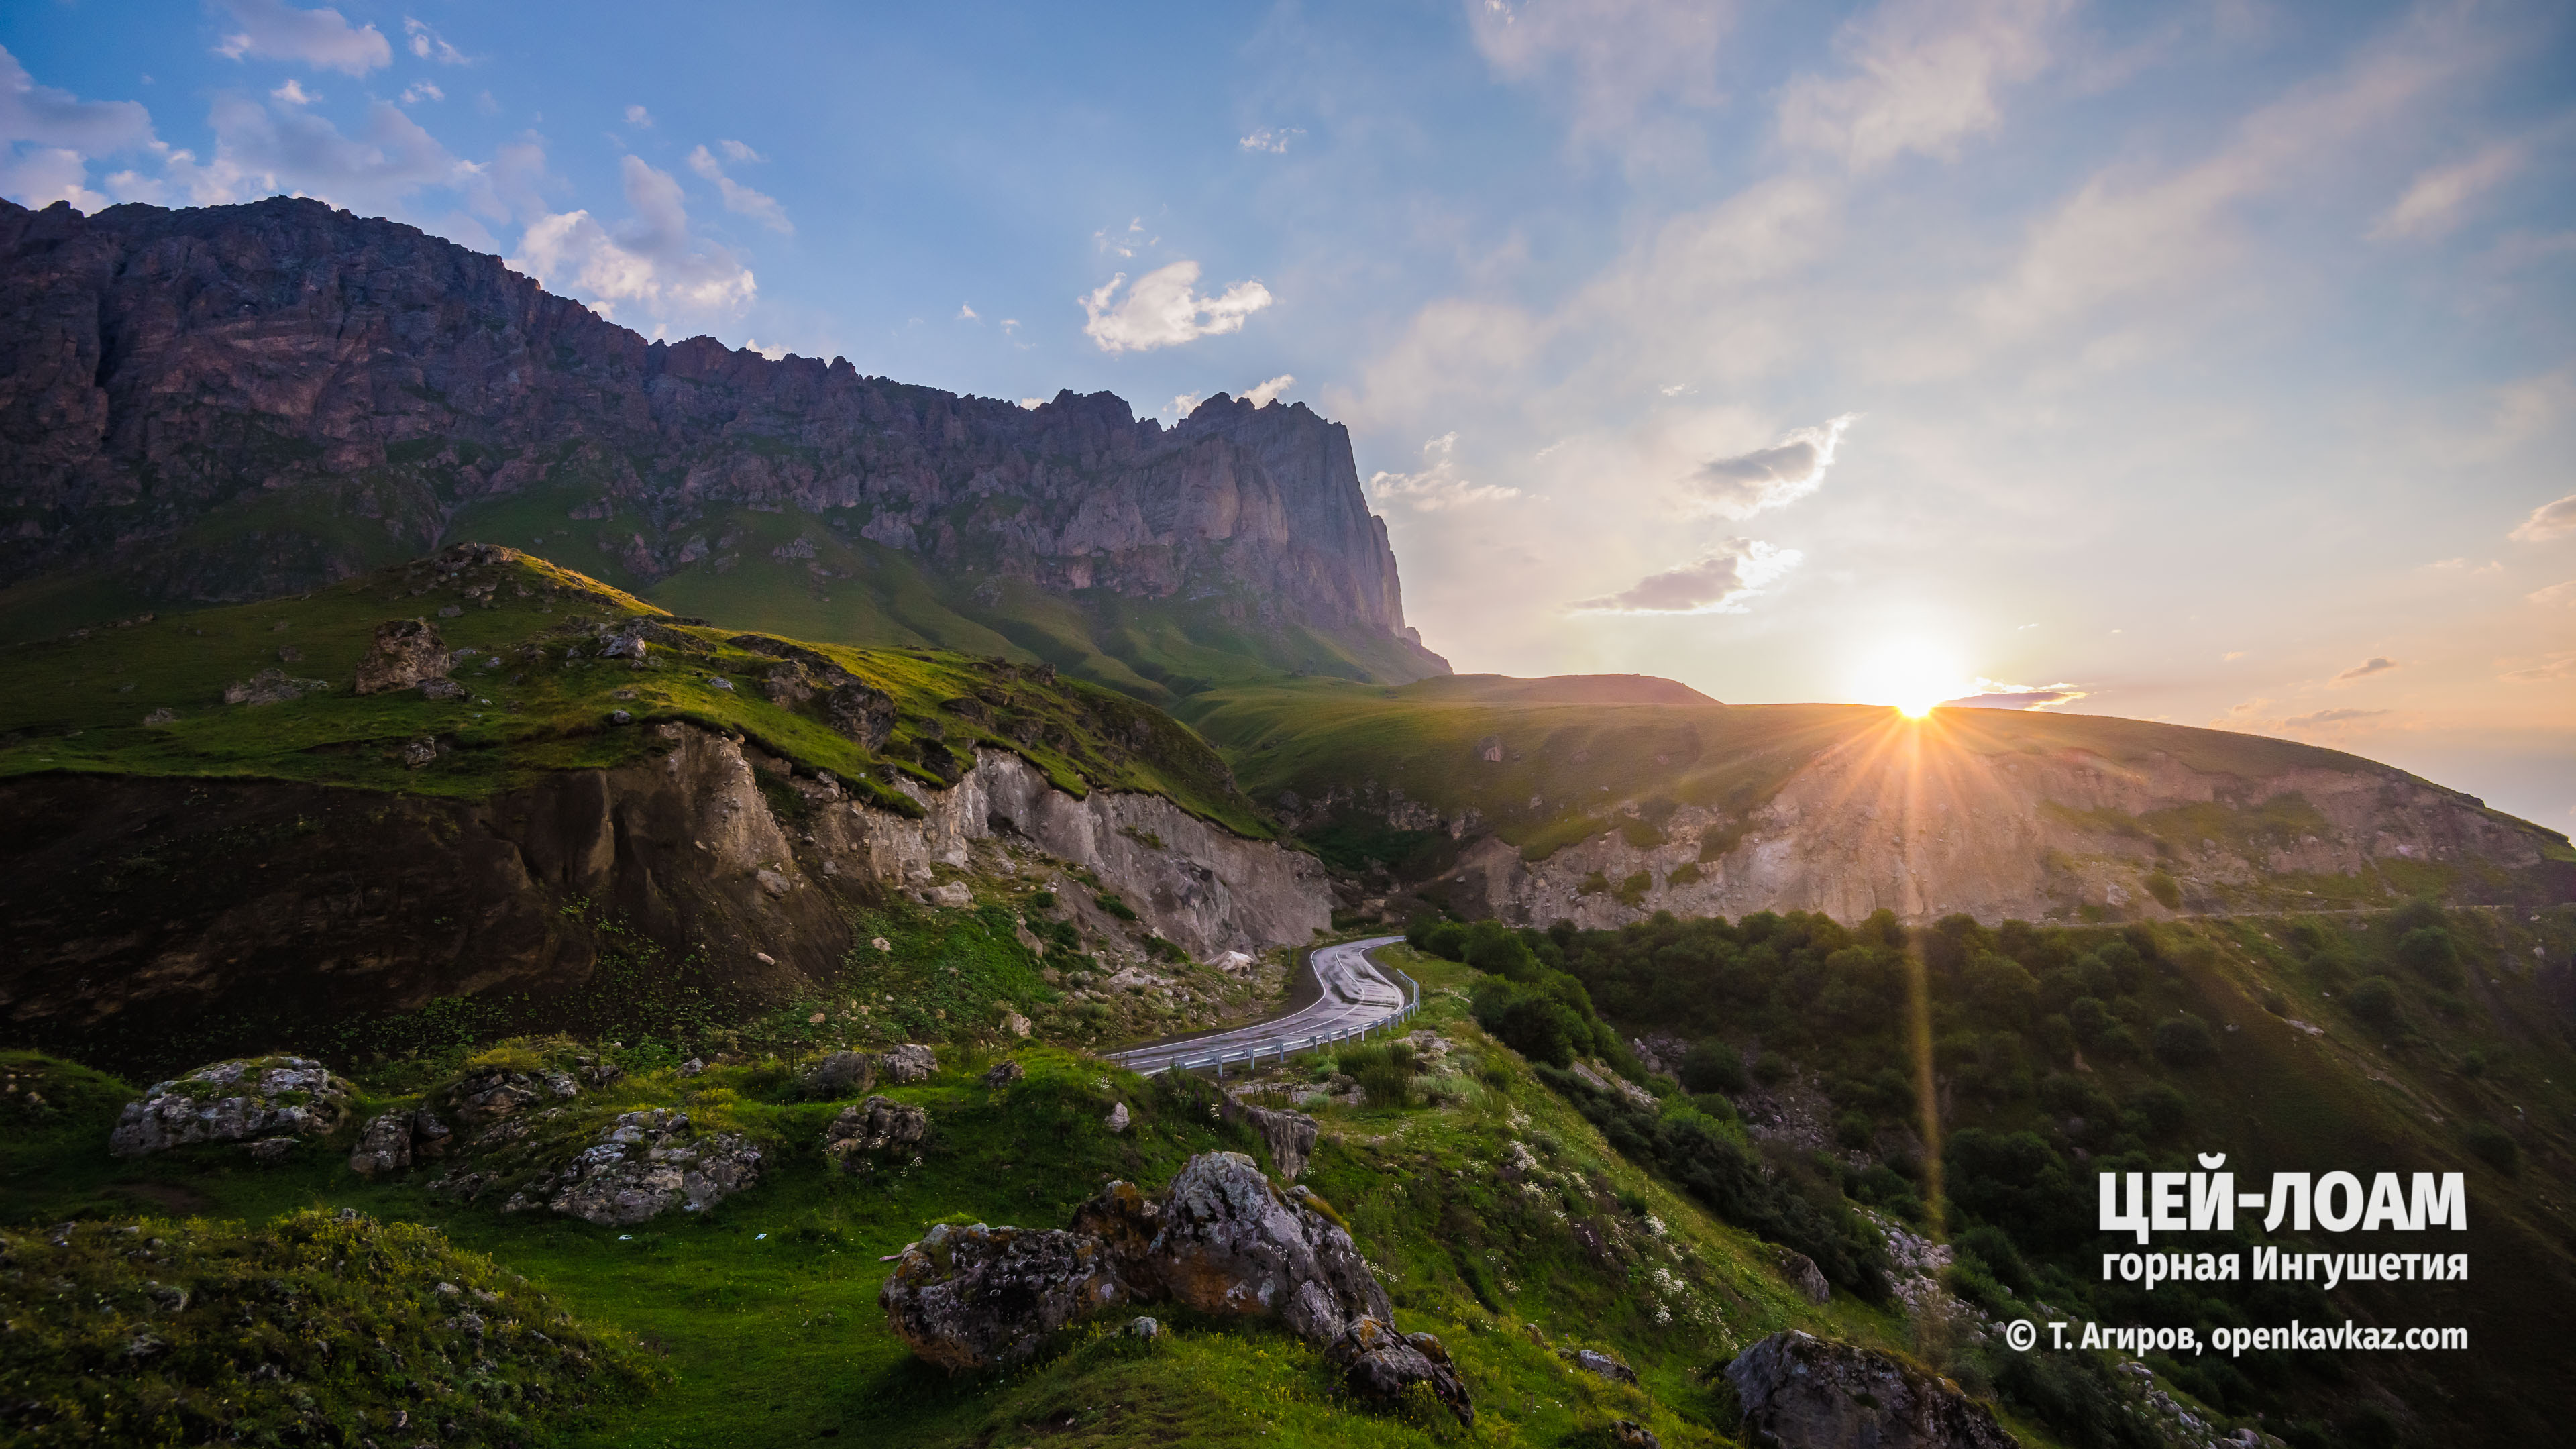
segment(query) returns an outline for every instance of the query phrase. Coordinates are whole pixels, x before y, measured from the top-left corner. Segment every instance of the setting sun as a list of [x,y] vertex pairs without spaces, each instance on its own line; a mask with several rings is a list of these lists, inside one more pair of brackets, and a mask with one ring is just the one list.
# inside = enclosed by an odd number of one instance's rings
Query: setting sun
[[1912,641],[1887,645],[1867,657],[1855,674],[1855,695],[1866,702],[1892,705],[1907,718],[1922,719],[1942,701],[1976,692],[1972,678],[1949,651]]

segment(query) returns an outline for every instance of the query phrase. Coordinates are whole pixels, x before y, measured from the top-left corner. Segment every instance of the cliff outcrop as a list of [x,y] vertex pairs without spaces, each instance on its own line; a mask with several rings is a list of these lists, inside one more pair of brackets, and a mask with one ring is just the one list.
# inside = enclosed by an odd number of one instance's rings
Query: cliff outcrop
[[228,1023],[246,1040],[289,1024],[417,1010],[444,999],[545,1000],[589,987],[644,949],[741,1005],[783,998],[830,971],[853,947],[849,910],[901,890],[963,906],[975,898],[958,873],[978,847],[1006,840],[1093,874],[1150,929],[1195,957],[1307,941],[1329,918],[1322,870],[1308,855],[1227,834],[1161,798],[1099,789],[1076,799],[1016,756],[986,750],[949,790],[912,789],[924,815],[906,820],[727,736],[675,722],[654,725],[656,751],[633,765],[545,774],[531,787],[478,800],[367,792],[288,782],[46,775],[0,781],[0,809],[14,822],[0,875],[0,910],[13,922],[10,949],[0,960],[0,1012],[25,1039],[103,1043],[113,1054],[150,1058],[158,1036]]
[[542,502],[541,516],[593,521],[631,588],[695,564],[720,567],[732,511],[801,511],[948,573],[1141,599],[1222,599],[1233,623],[1317,629],[1386,641],[1415,677],[1447,671],[1405,626],[1394,557],[1362,494],[1346,431],[1302,406],[1212,399],[1171,431],[1109,394],[1061,394],[1034,408],[863,376],[844,359],[770,358],[705,338],[653,343],[483,256],[398,223],[359,218],[310,200],[278,199],[179,211],[125,204],[85,217],[62,205],[0,208],[0,586],[71,568],[106,569],[146,595],[174,601],[250,599],[309,587],[434,547],[480,504]]

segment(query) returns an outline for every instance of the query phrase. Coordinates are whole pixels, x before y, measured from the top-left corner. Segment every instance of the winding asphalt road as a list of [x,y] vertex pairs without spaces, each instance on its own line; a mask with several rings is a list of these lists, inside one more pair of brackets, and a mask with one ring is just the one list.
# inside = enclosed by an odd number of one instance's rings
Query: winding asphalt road
[[1372,1027],[1403,1009],[1408,1000],[1403,990],[1379,970],[1366,953],[1404,939],[1398,934],[1324,946],[1313,953],[1310,965],[1321,987],[1321,999],[1297,1011],[1249,1026],[1109,1053],[1108,1058],[1134,1070],[1157,1071],[1175,1059],[1192,1059],[1287,1039],[1293,1048],[1305,1039]]

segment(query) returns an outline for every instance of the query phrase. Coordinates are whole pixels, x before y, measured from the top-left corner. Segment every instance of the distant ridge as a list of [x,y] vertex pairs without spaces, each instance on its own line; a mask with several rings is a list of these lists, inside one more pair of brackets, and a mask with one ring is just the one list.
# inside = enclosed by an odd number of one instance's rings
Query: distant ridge
[[1520,677],[1492,674],[1466,674],[1426,679],[1409,686],[1405,692],[1411,697],[1428,702],[1449,700],[1501,705],[1671,705],[1719,706],[1723,703],[1672,679],[1640,674],[1597,674]]

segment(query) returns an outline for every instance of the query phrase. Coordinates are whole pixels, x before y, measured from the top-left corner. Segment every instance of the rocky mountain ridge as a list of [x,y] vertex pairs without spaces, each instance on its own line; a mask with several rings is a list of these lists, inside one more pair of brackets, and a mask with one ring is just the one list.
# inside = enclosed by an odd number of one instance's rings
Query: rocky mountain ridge
[[1404,623],[1399,578],[1382,522],[1369,513],[1344,428],[1295,405],[1212,398],[1171,431],[1109,394],[1061,394],[1035,408],[862,376],[846,359],[770,358],[705,338],[653,343],[485,257],[398,223],[356,217],[309,200],[277,199],[183,211],[125,204],[85,217],[60,203],[41,212],[0,204],[0,588],[69,572],[105,573],[148,600],[244,600],[306,588],[432,548],[496,512],[592,525],[634,589],[691,566],[722,567],[734,515],[795,510],[942,571],[1070,594],[1202,601],[1235,625],[1313,628],[1387,642],[1415,676],[1447,671]]

